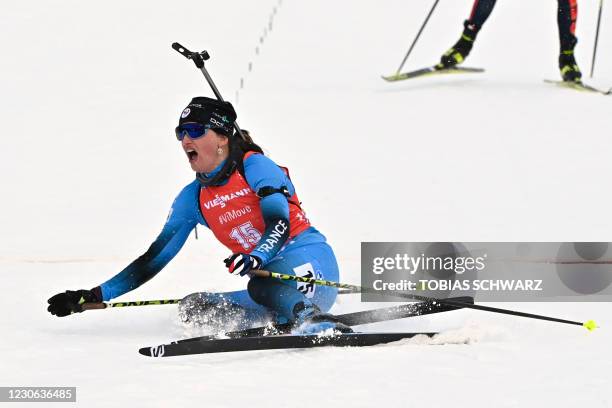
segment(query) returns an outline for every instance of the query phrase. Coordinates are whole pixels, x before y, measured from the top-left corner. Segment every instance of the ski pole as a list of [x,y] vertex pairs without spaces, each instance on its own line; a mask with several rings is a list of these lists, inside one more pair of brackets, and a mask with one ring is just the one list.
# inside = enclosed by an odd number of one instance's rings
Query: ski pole
[[[158,300],[145,300],[137,301],[115,302],[86,303],[81,305],[83,310],[97,310],[111,308],[124,307],[139,306],[162,305],[179,304],[182,299],[162,299]],[[354,290],[347,289],[341,290],[337,293],[340,295],[361,293]]]
[[600,0],[599,5],[598,17],[597,22],[595,39],[593,53],[591,69],[590,76],[592,79],[594,72],[596,54],[598,43],[598,39],[601,20],[603,4],[603,0]]
[[373,289],[365,288],[360,286],[312,278],[303,277],[257,269],[251,271],[251,275],[263,278],[273,278],[281,280],[288,280],[319,285],[351,290],[366,293],[396,297],[416,300],[420,301],[435,302],[451,306],[486,311],[496,313],[528,318],[582,326],[591,331],[598,327],[596,323],[592,320],[581,322],[562,319],[541,315],[522,312],[474,304],[460,302],[453,300],[431,298],[419,295],[400,292],[391,292],[381,293]]
[[399,75],[401,70],[403,67],[407,59],[411,53],[419,38],[424,29],[433,13],[436,7],[439,2],[439,0],[435,0],[435,1],[421,27],[411,45],[409,49],[397,70],[396,75]]
[[[139,306],[162,305],[179,304],[182,299],[162,299],[158,300],[143,300],[137,301],[115,302],[86,303],[81,306],[83,310],[98,310],[110,308],[125,307]],[[349,289],[341,289],[338,293],[339,295],[348,294],[355,294],[360,292]]]
[[[201,71],[216,97],[219,101],[224,102],[224,100],[219,91],[205,67],[204,61],[210,59],[209,53],[205,50],[201,52],[192,52],[187,49],[175,41],[172,45],[172,48],[188,59],[191,59],[195,64],[197,68]],[[236,121],[234,121],[234,127],[241,138],[242,139],[250,142],[240,128]]]
[[178,304],[182,299],[163,299],[161,300],[145,300],[139,301],[117,302],[85,303],[81,306],[83,310],[96,310],[101,309],[121,307],[142,306],[157,305]]

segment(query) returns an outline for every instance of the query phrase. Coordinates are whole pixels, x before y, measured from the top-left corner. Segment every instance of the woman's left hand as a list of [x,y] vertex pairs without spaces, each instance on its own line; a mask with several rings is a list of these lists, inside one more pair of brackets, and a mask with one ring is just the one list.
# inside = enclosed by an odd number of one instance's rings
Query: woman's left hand
[[261,266],[262,262],[258,257],[247,254],[241,253],[235,253],[223,261],[231,274],[243,276],[249,273],[253,269],[257,269]]

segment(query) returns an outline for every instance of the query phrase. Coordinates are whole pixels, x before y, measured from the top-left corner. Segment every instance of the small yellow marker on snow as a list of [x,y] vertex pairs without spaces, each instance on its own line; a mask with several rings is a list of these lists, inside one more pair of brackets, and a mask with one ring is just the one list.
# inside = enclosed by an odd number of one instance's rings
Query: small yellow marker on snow
[[593,320],[590,320],[582,324],[590,332],[599,327]]

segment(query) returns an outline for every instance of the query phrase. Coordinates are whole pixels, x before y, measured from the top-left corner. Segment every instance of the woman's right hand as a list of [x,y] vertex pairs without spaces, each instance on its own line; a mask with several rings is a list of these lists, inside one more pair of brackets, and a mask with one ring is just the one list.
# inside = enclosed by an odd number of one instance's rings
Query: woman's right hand
[[48,303],[49,305],[47,309],[50,313],[59,317],[63,317],[75,313],[79,313],[83,311],[82,305],[86,303],[98,303],[102,302],[102,296],[100,287],[96,287],[91,290],[80,290],[74,291],[68,290],[65,292],[57,294],[48,299]]

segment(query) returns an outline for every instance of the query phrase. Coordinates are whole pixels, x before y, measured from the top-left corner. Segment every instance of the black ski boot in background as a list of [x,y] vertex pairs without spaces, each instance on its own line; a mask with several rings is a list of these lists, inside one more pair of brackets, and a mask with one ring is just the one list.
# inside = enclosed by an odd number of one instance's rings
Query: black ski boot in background
[[572,82],[581,83],[581,79],[582,75],[580,70],[576,62],[574,55],[574,50],[572,49],[570,50],[561,51],[559,58],[559,67],[560,71],[563,81],[568,82]]
[[466,20],[464,23],[464,30],[460,38],[455,45],[445,52],[440,59],[440,63],[436,65],[436,69],[442,69],[451,68],[463,62],[470,52],[473,46],[478,30],[475,25]]

